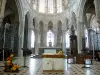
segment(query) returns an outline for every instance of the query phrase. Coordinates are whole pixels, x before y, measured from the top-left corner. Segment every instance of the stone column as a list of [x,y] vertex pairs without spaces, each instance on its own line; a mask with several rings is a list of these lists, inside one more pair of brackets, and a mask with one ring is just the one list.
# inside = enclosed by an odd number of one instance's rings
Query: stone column
[[15,29],[16,31],[15,27],[16,28],[15,26],[17,25],[13,25],[12,32],[11,36],[12,34],[11,39],[11,47],[13,51],[14,47],[14,36],[16,32]]
[[66,53],[66,30],[63,30],[62,33],[63,36],[62,39],[63,37],[62,42],[62,49],[65,55]]
[[40,23],[39,25],[39,29],[40,41],[40,46],[41,48],[44,47],[44,30],[45,28],[43,23]]
[[44,29],[42,29],[42,31],[40,33],[40,47],[44,47]]
[[39,29],[37,28],[39,28],[37,23],[35,26],[35,55],[38,55],[39,53]]
[[62,29],[60,28],[59,30],[57,27],[57,47],[61,47],[62,43],[61,44],[62,40]]
[[77,27],[77,35],[78,47],[78,53],[81,53],[82,48],[82,44],[83,40],[82,40],[84,37],[84,23],[83,22],[79,22],[78,20]]
[[57,13],[57,0],[53,0],[53,12],[56,13]]
[[28,48],[31,49],[31,40],[32,42],[31,37],[33,29],[32,28],[28,28]]
[[[35,54],[34,47],[33,47],[30,45],[34,42],[34,46],[35,44],[35,40],[33,41],[31,35],[32,37],[32,32],[34,32],[34,29],[33,28],[29,28],[28,31],[28,50],[29,48],[32,52],[32,54]],[[35,34],[33,35],[35,36]],[[35,39],[35,37],[33,38]]]
[[100,24],[100,0],[94,0],[95,9],[97,20]]
[[44,34],[43,32],[44,42],[43,40],[44,44],[44,47],[47,47],[47,38],[48,26],[47,28],[48,24],[46,24],[48,23],[44,24]]
[[19,57],[23,57],[23,52],[21,48],[23,48],[24,35],[24,31],[25,21],[25,15],[21,15],[20,17],[19,15],[19,20],[20,18],[19,23],[19,33],[18,31],[19,39],[19,44],[18,55]]
[[91,31],[92,30],[88,29],[88,37],[89,49],[92,50],[92,42],[91,39],[92,41]]
[[23,52],[21,48],[23,48],[23,44],[24,34],[24,29],[23,27],[20,31],[19,29],[19,45],[18,56],[22,57],[23,56]]

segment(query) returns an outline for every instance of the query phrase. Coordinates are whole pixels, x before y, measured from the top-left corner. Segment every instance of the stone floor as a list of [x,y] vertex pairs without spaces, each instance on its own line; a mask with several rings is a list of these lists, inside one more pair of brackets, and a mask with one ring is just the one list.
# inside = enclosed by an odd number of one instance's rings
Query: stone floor
[[67,64],[67,60],[65,58],[65,67],[64,72],[43,72],[42,69],[42,59],[38,58],[33,58],[27,57],[26,64],[29,68],[27,68],[25,67],[24,69],[23,64],[23,58],[17,58],[17,60],[13,63],[16,63],[20,65],[21,67],[19,73],[7,73],[3,71],[4,69],[4,67],[1,67],[4,65],[2,61],[0,61],[0,75],[100,75],[100,62],[94,61],[93,60],[93,65],[90,66],[90,68],[81,68],[85,65],[79,64]]

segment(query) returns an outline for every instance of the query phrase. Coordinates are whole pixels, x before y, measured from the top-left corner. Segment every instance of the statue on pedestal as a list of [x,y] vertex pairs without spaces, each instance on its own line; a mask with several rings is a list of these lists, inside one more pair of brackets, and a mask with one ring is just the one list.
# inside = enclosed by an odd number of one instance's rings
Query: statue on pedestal
[[72,24],[71,29],[70,42],[70,49],[71,55],[76,56],[78,54],[77,45],[77,36],[75,34],[75,30],[73,25]]

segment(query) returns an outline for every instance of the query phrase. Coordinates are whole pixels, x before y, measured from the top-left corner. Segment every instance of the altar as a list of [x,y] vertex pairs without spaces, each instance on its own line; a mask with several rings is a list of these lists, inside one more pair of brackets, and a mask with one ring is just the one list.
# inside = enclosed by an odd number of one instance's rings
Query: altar
[[62,54],[57,54],[45,53],[47,54],[43,54],[42,56],[43,60],[42,58],[43,61],[42,62],[43,72],[63,72],[64,70],[64,60],[65,56]]

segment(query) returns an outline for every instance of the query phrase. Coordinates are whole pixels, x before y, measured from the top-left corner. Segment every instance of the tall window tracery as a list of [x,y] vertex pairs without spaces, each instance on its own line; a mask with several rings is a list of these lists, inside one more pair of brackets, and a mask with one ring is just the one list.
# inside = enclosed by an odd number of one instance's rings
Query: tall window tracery
[[[54,9],[57,10],[57,14],[58,13],[62,12],[62,6],[63,2],[62,4],[63,0],[56,0],[55,2],[57,3],[54,4],[54,0],[39,0],[39,12],[44,13],[48,13],[53,14],[54,13]],[[38,2],[33,2],[36,3],[36,4],[33,5],[35,10],[36,8],[37,3]],[[47,12],[46,10],[47,8]]]

